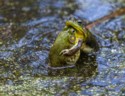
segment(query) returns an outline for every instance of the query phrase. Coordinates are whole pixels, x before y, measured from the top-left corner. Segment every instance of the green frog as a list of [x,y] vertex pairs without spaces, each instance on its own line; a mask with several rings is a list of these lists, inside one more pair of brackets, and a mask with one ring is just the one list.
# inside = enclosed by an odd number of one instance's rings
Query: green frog
[[64,28],[58,35],[55,41],[50,50],[49,56],[50,64],[51,67],[56,67],[71,66],[73,65],[74,66],[78,60],[80,56],[80,52],[82,51],[86,53],[91,53],[89,52],[97,51],[99,48],[99,46],[95,38],[92,33],[80,24],[78,23],[80,22],[69,20],[68,22],[67,20]]

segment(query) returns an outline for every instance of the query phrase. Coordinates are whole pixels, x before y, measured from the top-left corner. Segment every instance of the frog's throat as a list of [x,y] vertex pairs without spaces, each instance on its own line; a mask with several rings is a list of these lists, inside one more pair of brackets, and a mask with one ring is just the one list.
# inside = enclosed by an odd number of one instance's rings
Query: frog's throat
[[77,38],[81,38],[85,40],[86,40],[87,36],[87,34],[85,30],[79,25],[75,22],[71,21],[66,21],[66,26],[71,27],[73,27],[76,31],[77,29],[76,33],[77,31],[76,36]]

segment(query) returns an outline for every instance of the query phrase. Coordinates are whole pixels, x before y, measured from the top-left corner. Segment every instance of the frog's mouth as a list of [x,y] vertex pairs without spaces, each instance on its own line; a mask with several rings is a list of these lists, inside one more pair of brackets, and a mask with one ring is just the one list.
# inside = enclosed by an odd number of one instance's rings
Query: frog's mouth
[[77,38],[81,38],[85,40],[86,40],[87,36],[87,35],[84,29],[79,25],[77,24],[79,23],[69,20],[71,21],[66,21],[66,25],[67,27],[71,27],[75,29],[76,31],[76,36]]

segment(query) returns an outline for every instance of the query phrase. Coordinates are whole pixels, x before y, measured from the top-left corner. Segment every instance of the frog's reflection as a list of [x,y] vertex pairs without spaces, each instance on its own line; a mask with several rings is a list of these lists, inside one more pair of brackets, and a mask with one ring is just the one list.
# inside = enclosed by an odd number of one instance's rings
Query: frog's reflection
[[81,76],[85,78],[87,78],[92,76],[96,74],[97,74],[97,68],[98,66],[96,60],[96,55],[94,54],[86,54],[88,53],[81,52],[80,55],[80,57],[76,64],[73,66],[63,67],[59,67],[55,68],[49,67],[48,70],[49,72],[47,73],[51,76]]

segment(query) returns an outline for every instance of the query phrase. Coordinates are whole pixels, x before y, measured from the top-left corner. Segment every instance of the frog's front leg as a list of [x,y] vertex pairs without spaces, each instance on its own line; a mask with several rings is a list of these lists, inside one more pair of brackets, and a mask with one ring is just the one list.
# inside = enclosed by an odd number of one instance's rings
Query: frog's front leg
[[80,51],[81,45],[82,47],[83,40],[81,39],[79,39],[77,43],[69,49],[65,49],[60,52],[60,55],[71,56],[75,54],[79,49]]

